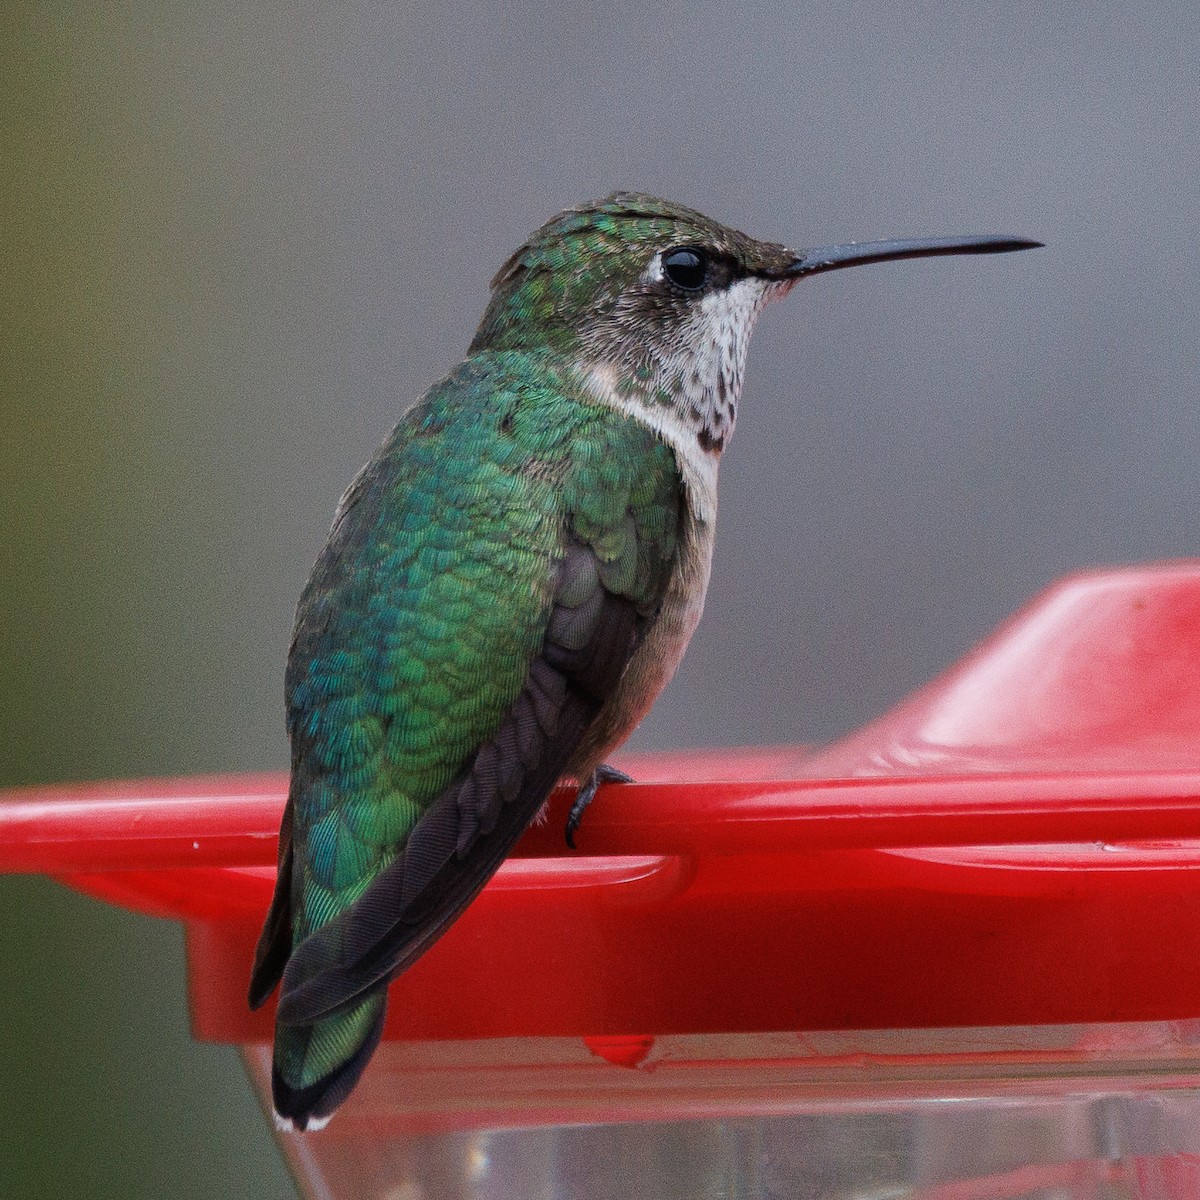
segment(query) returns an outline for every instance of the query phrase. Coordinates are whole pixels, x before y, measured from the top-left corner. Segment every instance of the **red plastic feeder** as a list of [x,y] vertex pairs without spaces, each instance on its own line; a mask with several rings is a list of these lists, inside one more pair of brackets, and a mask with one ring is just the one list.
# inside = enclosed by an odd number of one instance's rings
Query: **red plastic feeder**
[[[676,754],[624,760],[640,783],[608,788],[586,817],[576,855],[563,851],[564,794],[450,933],[393,986],[385,1041],[352,1097],[324,1132],[279,1139],[308,1196],[346,1198],[727,1197],[1085,1200],[1192,1200],[1200,1194],[1200,723],[1200,562],[1080,575],[1052,588],[959,665],[866,729],[817,754],[796,748]],[[245,1008],[249,963],[269,894],[286,780],[273,775],[13,791],[0,798],[0,871],[43,872],[112,903],[185,922],[195,1037],[239,1044],[254,1084],[266,1104],[272,1014]]]

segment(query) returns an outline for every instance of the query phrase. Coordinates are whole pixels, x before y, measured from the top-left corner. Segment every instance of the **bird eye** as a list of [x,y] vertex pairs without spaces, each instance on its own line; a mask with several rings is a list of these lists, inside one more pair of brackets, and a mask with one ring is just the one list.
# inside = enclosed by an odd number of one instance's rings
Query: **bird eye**
[[707,276],[707,261],[703,252],[693,247],[684,247],[669,251],[663,256],[662,263],[664,272],[669,280],[677,286],[686,290],[697,290],[704,286]]

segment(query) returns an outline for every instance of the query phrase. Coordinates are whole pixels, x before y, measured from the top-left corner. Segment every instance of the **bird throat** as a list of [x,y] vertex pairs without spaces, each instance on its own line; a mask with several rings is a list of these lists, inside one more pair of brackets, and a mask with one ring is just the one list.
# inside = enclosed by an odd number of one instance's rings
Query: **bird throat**
[[718,458],[730,440],[735,424],[750,337],[761,309],[770,297],[770,288],[757,279],[746,279],[702,299],[669,339],[646,337],[629,340],[641,352],[626,357],[609,341],[586,370],[591,392],[607,403],[652,426],[680,452],[690,458],[696,454]]

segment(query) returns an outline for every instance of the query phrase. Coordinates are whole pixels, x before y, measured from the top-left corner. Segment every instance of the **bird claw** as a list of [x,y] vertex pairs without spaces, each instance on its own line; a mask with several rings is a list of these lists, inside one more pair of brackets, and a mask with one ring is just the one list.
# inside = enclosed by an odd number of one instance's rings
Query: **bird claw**
[[634,782],[633,778],[624,772],[605,763],[597,766],[588,779],[580,785],[566,822],[565,837],[567,846],[571,849],[575,849],[574,837],[582,819],[583,813],[593,799],[601,784],[613,782],[628,783]]

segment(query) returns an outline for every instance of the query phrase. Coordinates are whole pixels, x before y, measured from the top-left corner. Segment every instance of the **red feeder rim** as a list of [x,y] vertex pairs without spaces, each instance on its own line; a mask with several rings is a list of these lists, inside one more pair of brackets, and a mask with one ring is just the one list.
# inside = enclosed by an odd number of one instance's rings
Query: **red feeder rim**
[[[393,986],[387,1037],[409,1039],[579,1035],[626,1054],[630,1035],[967,1026],[1173,1019],[1200,1015],[1200,563],[1189,562],[1083,575],[1058,584],[949,672],[868,727],[817,754],[794,748],[680,753],[623,760],[639,783],[608,787],[587,814],[574,855],[561,842],[568,795],[556,793],[547,824],[530,830],[512,858],[448,934]],[[194,1030],[206,1040],[250,1042],[270,1039],[271,1013],[247,1011],[245,993],[253,946],[269,897],[286,780],[277,774],[26,789],[0,794],[0,871],[45,873],[110,902],[186,923]],[[490,980],[488,1005],[477,1004],[480,979]]]

